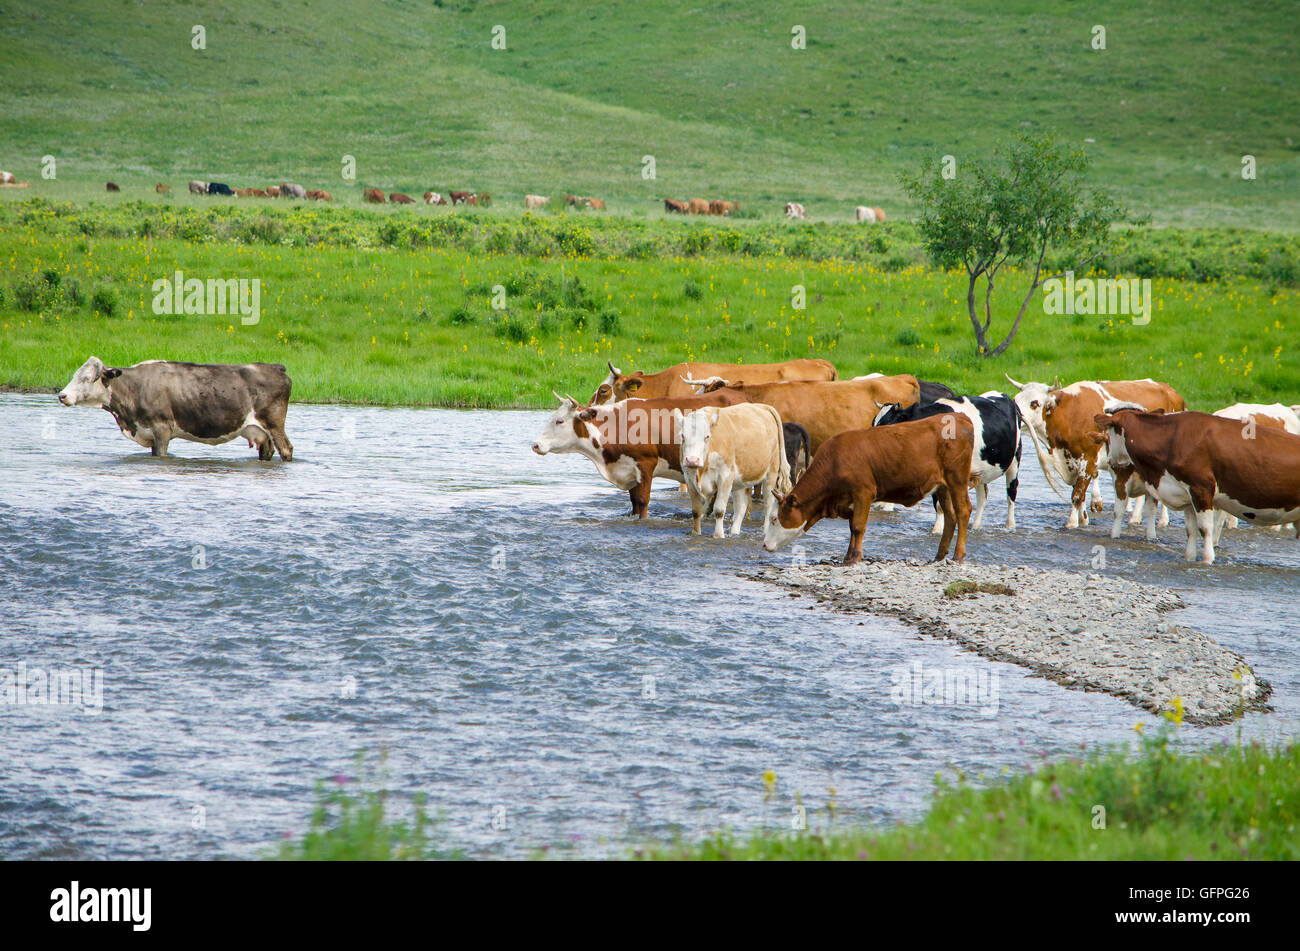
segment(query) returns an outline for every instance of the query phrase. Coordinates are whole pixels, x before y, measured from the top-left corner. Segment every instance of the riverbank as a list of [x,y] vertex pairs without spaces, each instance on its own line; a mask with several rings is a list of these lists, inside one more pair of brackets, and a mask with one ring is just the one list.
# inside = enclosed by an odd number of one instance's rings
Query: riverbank
[[867,561],[852,567],[825,564],[759,570],[753,577],[786,586],[841,611],[882,613],[902,618],[928,635],[948,638],[989,659],[1017,664],[1068,688],[1105,692],[1156,714],[1178,708],[1183,722],[1196,725],[1223,724],[1252,709],[1264,709],[1272,687],[1256,677],[1243,657],[1219,645],[1204,633],[1169,621],[1163,615],[1184,604],[1174,591],[1103,574],[1015,567],[910,561]]

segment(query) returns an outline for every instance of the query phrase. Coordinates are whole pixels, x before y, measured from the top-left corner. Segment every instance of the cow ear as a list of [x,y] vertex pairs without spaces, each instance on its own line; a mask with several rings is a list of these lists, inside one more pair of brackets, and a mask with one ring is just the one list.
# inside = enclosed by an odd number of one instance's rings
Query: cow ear
[[1104,432],[1088,432],[1088,437],[1094,444],[1101,445],[1107,443],[1109,439],[1108,435]]
[[109,381],[121,375],[123,369],[117,368],[105,368],[100,375],[100,379],[104,381]]
[[1149,411],[1151,413],[1155,415],[1161,415],[1165,414],[1166,410],[1164,407],[1160,407]]
[[[624,384],[627,392],[630,393],[634,392],[642,386],[643,381],[635,377],[631,377],[626,379]],[[640,371],[638,371],[636,375],[640,376]]]
[[577,418],[584,421],[588,421],[592,419],[596,416],[596,410],[593,408],[587,408],[576,414]]

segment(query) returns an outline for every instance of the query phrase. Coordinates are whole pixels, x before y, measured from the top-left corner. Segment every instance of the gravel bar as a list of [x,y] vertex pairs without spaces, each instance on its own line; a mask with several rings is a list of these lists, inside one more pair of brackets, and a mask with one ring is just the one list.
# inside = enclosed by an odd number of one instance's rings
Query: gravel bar
[[[1170,709],[1172,698],[1181,698],[1186,724],[1213,725],[1231,721],[1250,709],[1266,709],[1272,685],[1256,677],[1244,659],[1199,631],[1167,621],[1162,615],[1185,604],[1173,590],[1114,577],[1036,568],[923,562],[912,560],[868,560],[849,568],[836,564],[763,568],[750,577],[783,585],[848,613],[863,611],[896,616],[917,626],[923,633],[948,638],[987,658],[1018,664],[1065,687],[1110,693],[1156,714]],[[949,585],[960,581],[1008,586],[1015,594],[995,593],[944,594]]]

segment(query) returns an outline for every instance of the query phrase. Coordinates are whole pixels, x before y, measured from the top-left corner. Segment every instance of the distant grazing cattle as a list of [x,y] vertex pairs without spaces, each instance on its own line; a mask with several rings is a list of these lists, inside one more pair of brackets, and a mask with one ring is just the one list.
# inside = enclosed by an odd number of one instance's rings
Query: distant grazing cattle
[[974,439],[972,422],[964,414],[944,415],[894,425],[845,431],[831,438],[816,453],[806,473],[780,502],[777,513],[765,523],[764,548],[772,553],[808,530],[823,518],[846,518],[850,520],[850,540],[843,564],[861,562],[863,537],[873,503],[882,502],[912,506],[933,493],[938,499],[945,523],[935,561],[945,558],[956,529],[955,561],[964,560],[970,505],[968,495]]
[[588,404],[596,405],[620,401],[630,397],[647,398],[680,397],[694,395],[697,389],[683,378],[737,378],[743,375],[745,380],[755,382],[836,380],[838,371],[828,360],[812,358],[765,364],[725,364],[692,362],[677,364],[659,372],[647,375],[641,371],[625,374],[608,361],[609,374],[593,394]]
[[299,184],[289,183],[281,183],[280,188],[280,197],[287,198],[302,199],[306,199],[307,196],[305,187]]
[[476,204],[476,197],[475,193],[463,191],[450,191],[451,205],[469,205]]
[[1144,412],[1130,408],[1095,415],[1093,441],[1107,444],[1109,457],[1115,464],[1133,466],[1149,491],[1169,508],[1183,510],[1187,535],[1185,560],[1196,561],[1199,531],[1205,564],[1215,561],[1216,510],[1261,525],[1297,524],[1300,535],[1300,437],[1269,426],[1258,427],[1245,439],[1241,421],[1198,412]]
[[876,223],[882,223],[886,221],[886,215],[883,209],[878,207],[872,206],[871,210],[874,212]]
[[68,406],[100,407],[112,414],[124,435],[151,450],[154,456],[166,456],[169,440],[177,438],[217,445],[241,436],[257,446],[259,458],[268,461],[277,450],[285,462],[292,459],[293,448],[283,429],[292,385],[284,366],[277,364],[210,365],[152,360],[121,368],[109,368],[93,355],[79,368],[68,385],[57,395],[60,402]]
[[234,188],[233,190],[235,197],[250,197],[252,192],[252,188]]
[[709,213],[713,215],[724,216],[729,216],[739,209],[739,202],[720,200],[711,200],[709,204]]
[[876,220],[874,209],[866,206],[857,206],[855,209],[855,220],[860,223],[874,223]]
[[234,193],[232,189],[227,184],[218,182],[210,182],[208,186],[208,195],[217,195],[233,197]]
[[611,405],[584,407],[571,397],[559,397],[561,405],[531,447],[538,454],[579,452],[591,460],[603,478],[628,492],[633,514],[638,518],[646,518],[652,480],[657,477],[686,482],[681,467],[681,453],[672,413],[673,409],[692,410],[707,406],[730,405],[744,401],[732,393],[712,393],[707,395],[651,400],[631,399]]
[[673,199],[664,199],[665,211],[669,213],[685,214],[689,213],[689,203],[685,201],[681,201]]
[[106,190],[109,192],[120,192],[120,187],[115,183],[110,181],[106,183]]
[[482,207],[491,207],[492,201],[492,196],[488,193],[477,193],[477,204]]
[[787,458],[791,473],[792,480],[797,481],[807,469],[812,457],[811,443],[806,429],[799,424],[783,420],[783,435]]
[[525,195],[525,207],[530,210],[539,209],[545,207],[549,201],[548,197],[537,195]]
[[156,193],[160,194],[164,194],[169,193],[170,189],[166,184],[160,182],[155,185],[155,189]]
[[261,198],[265,198],[269,197],[267,190],[256,188],[250,188],[246,190],[250,197]]
[[688,207],[689,213],[695,215],[704,215],[709,213],[709,201],[701,198],[693,198],[689,200]]
[[[956,399],[956,393],[949,387],[944,384],[930,381],[918,380],[920,391],[919,403],[930,403],[943,398]],[[881,377],[886,375],[878,372],[874,372],[870,374],[851,378],[855,380],[863,380]]]
[[675,408],[672,413],[680,445],[682,469],[692,505],[693,521],[692,532],[698,536],[706,508],[710,508],[715,519],[714,538],[724,538],[724,522],[729,503],[733,513],[732,536],[740,535],[749,506],[749,488],[761,488],[764,494],[765,520],[774,514],[778,496],[788,493],[792,485],[781,417],[771,406],[750,403],[719,407],[708,407],[686,412]]
[[570,194],[565,194],[564,196],[565,204],[571,207],[576,206],[581,200],[578,196]]
[[322,190],[310,190],[306,193],[306,197],[311,200],[324,201],[332,201],[332,196],[328,191]]
[[[1300,435],[1300,416],[1294,407],[1288,407],[1280,403],[1266,404],[1237,403],[1217,411],[1213,415],[1223,418],[1238,420],[1244,423],[1279,429],[1294,435]],[[1237,528],[1239,520],[1234,516],[1228,515],[1224,518],[1228,528]],[[1283,526],[1279,524],[1272,527],[1280,532]]]
[[275,185],[270,185],[265,189],[267,197],[279,197],[281,190],[279,186]]
[[393,192],[389,194],[389,199],[390,203],[407,204],[415,203],[414,199],[407,195],[399,192]]
[[604,201],[602,199],[593,197],[585,197],[583,200],[587,208],[594,210],[605,210],[606,208]]
[[804,208],[801,204],[794,202],[788,202],[785,206],[785,217],[789,219],[806,219],[806,213]]
[[446,205],[447,203],[443,196],[440,193],[428,191],[424,193],[423,199],[425,203],[429,205]]
[[15,175],[6,171],[0,171],[0,184],[15,184]]
[[364,201],[372,203],[386,203],[387,199],[381,190],[373,188],[367,188],[363,194]]
[[[1053,474],[1059,475],[1072,488],[1071,511],[1065,527],[1072,528],[1088,524],[1088,491],[1092,488],[1092,511],[1102,512],[1101,494],[1096,482],[1099,468],[1110,466],[1105,444],[1091,439],[1098,430],[1093,418],[1113,402],[1174,413],[1185,410],[1185,401],[1170,385],[1149,379],[1133,381],[1080,381],[1063,388],[1050,388],[1041,382],[1018,383],[1006,376],[1018,389],[1015,400],[1030,434],[1046,478],[1054,489]],[[1130,496],[1130,481],[1118,476],[1114,481],[1118,509]],[[1135,500],[1131,524],[1142,520],[1145,493],[1140,491]],[[1122,512],[1117,510],[1111,536],[1119,537]],[[1167,524],[1168,514],[1164,512],[1160,524]]]
[[[1005,478],[1008,504],[1006,529],[1015,530],[1015,505],[1018,489],[1018,473],[1022,452],[1019,408],[1010,397],[1000,394],[991,394],[984,396],[941,399],[935,402],[922,403],[903,409],[890,405],[882,406],[872,424],[880,426],[955,413],[965,414],[973,424],[974,440],[971,475],[976,488],[977,501],[971,529],[976,530],[982,527],[982,516],[988,497],[988,484]],[[942,531],[942,514],[938,513],[932,532],[937,534]]]
[[189,182],[188,187],[190,193],[195,194],[203,195],[208,193],[209,183],[195,180]]
[[845,430],[870,427],[881,405],[894,402],[905,408],[918,403],[919,386],[914,375],[901,375],[864,380],[815,382],[801,381],[752,384],[746,381],[731,383],[715,378],[695,383],[704,383],[703,393],[732,391],[750,402],[774,405],[784,421],[797,422],[807,430],[814,455],[829,438]]

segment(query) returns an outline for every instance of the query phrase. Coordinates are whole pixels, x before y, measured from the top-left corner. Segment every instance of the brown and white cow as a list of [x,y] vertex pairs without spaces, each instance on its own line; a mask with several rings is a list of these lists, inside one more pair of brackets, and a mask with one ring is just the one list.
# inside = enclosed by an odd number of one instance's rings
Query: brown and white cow
[[737,379],[753,382],[836,380],[838,375],[834,365],[822,358],[792,360],[779,363],[757,364],[680,363],[654,374],[646,374],[641,371],[624,374],[609,361],[609,375],[597,389],[589,402],[593,405],[615,402],[634,396],[641,398],[677,397],[695,395],[698,389],[683,378],[700,380],[708,378]]
[[729,384],[725,380],[695,381],[704,384],[704,393],[736,392],[750,401],[774,406],[784,420],[801,424],[807,431],[814,456],[823,444],[836,435],[847,430],[870,427],[881,406],[887,403],[896,403],[901,409],[911,407],[919,401],[920,387],[915,377],[909,374],[859,380],[816,382],[800,381],[750,384],[747,380]]
[[792,219],[802,220],[806,219],[806,213],[803,205],[796,202],[788,202],[785,206],[785,218]]
[[1199,533],[1206,565],[1215,561],[1216,509],[1259,525],[1283,525],[1300,521],[1300,437],[1281,430],[1198,412],[1163,413],[1121,409],[1109,414],[1096,414],[1094,440],[1107,442],[1110,458],[1135,468],[1150,492],[1170,508],[1183,510],[1187,530],[1186,561],[1195,561]]
[[265,190],[267,197],[280,197],[280,187],[277,185],[268,185]]
[[0,184],[4,184],[8,185],[15,184],[16,180],[14,174],[6,171],[0,171]]
[[724,538],[724,522],[729,502],[733,512],[732,535],[740,535],[749,506],[750,489],[763,490],[766,521],[775,511],[778,497],[787,494],[791,487],[790,466],[784,442],[784,426],[779,414],[772,406],[748,403],[729,406],[704,408],[685,413],[678,409],[672,411],[681,450],[681,463],[692,505],[694,534],[700,534],[700,524],[707,508],[711,509],[715,521],[714,538]]
[[450,191],[449,195],[452,205],[477,205],[477,197],[475,193],[463,191]]
[[241,436],[257,446],[260,460],[269,460],[277,450],[284,461],[292,460],[293,448],[285,433],[284,424],[292,385],[284,366],[277,364],[210,365],[153,360],[123,368],[107,367],[94,355],[81,366],[57,398],[66,406],[102,407],[112,415],[124,435],[152,451],[153,456],[166,456],[169,441],[175,438],[217,445]]
[[[1058,389],[1036,382],[1021,383],[1006,377],[1019,391],[1014,398],[1033,441],[1045,475],[1054,489],[1054,473],[1072,487],[1071,508],[1065,527],[1072,528],[1089,524],[1088,493],[1092,490],[1091,511],[1101,512],[1103,508],[1097,475],[1100,468],[1110,467],[1106,447],[1091,437],[1098,432],[1093,418],[1111,404],[1129,404],[1149,410],[1180,412],[1185,409],[1185,400],[1170,385],[1149,379],[1125,381],[1080,381]],[[1126,478],[1115,478],[1116,505],[1122,510],[1131,493]],[[1145,493],[1136,494],[1130,524],[1137,524],[1142,518]],[[1118,537],[1122,511],[1112,529],[1112,536]],[[1166,512],[1161,515],[1161,525],[1167,524],[1168,517]]]
[[[1289,407],[1279,403],[1261,404],[1236,403],[1215,412],[1214,416],[1246,422],[1253,420],[1254,425],[1276,428],[1295,435],[1300,435],[1300,416],[1294,407]],[[1225,515],[1221,521],[1229,528],[1237,528],[1239,521],[1235,516]],[[1283,525],[1272,526],[1275,531],[1282,531]],[[1222,530],[1222,523],[1217,531]]]
[[669,213],[685,214],[689,213],[689,203],[685,201],[664,198],[665,212]]
[[366,188],[363,195],[363,201],[371,203],[386,203],[387,199],[382,191],[376,188]]
[[672,410],[694,410],[702,407],[731,405],[744,401],[734,394],[717,393],[698,396],[651,400],[631,399],[608,405],[584,407],[571,397],[556,397],[562,402],[531,447],[538,454],[577,452],[589,457],[605,481],[628,491],[633,513],[637,518],[646,518],[652,479],[663,476],[684,484],[679,443]]
[[882,502],[913,506],[934,492],[945,519],[936,562],[946,557],[955,532],[954,560],[963,561],[971,506],[968,495],[973,444],[973,426],[965,415],[954,413],[870,429],[852,429],[835,435],[816,453],[806,473],[780,503],[775,515],[765,523],[764,548],[772,553],[805,532],[823,518],[845,518],[850,520],[850,542],[843,564],[854,564],[862,560],[862,543],[872,504]]
[[423,196],[424,202],[429,205],[447,205],[446,199],[438,192],[426,191]]
[[579,199],[589,210],[606,210],[605,202],[599,198],[587,196]]

